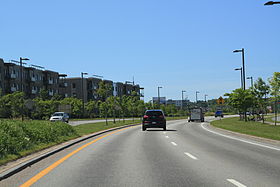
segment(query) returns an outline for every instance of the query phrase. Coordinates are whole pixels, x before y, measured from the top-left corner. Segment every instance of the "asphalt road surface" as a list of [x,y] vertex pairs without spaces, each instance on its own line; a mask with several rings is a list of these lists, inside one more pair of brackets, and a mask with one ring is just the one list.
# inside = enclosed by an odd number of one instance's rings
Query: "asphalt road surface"
[[233,186],[280,186],[280,146],[272,144],[257,142],[227,134],[225,135],[212,129],[205,123],[189,123],[185,120],[168,121],[167,132],[160,129],[148,129],[148,131],[142,131],[140,126],[133,127],[109,133],[92,139],[72,147],[41,161],[13,176],[0,182],[0,186],[16,186],[20,185],[47,186],[132,186]]

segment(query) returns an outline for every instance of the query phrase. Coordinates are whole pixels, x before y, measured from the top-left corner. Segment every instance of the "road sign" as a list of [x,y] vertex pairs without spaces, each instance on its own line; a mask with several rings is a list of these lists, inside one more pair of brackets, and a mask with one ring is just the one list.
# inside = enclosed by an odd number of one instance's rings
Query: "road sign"
[[222,105],[223,105],[225,101],[224,100],[222,97],[219,97],[219,99],[217,99],[217,104]]

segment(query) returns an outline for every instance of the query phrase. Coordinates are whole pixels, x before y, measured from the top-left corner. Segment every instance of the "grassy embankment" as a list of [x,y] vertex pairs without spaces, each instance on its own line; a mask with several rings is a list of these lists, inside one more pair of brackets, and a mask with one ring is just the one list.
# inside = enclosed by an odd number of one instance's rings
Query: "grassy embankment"
[[240,121],[238,117],[236,118],[227,118],[220,120],[212,121],[211,124],[212,125],[216,127],[222,128],[228,130],[245,134],[261,137],[276,140],[280,140],[280,126],[276,126],[265,124],[259,123],[261,122],[247,121],[249,122]]

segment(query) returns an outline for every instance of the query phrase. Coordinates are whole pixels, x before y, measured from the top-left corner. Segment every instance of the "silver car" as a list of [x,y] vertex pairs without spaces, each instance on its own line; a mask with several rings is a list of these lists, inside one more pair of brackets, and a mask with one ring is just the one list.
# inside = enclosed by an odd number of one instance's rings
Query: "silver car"
[[69,121],[69,115],[67,113],[63,112],[56,112],[51,116],[50,120],[51,122],[60,121],[68,123]]

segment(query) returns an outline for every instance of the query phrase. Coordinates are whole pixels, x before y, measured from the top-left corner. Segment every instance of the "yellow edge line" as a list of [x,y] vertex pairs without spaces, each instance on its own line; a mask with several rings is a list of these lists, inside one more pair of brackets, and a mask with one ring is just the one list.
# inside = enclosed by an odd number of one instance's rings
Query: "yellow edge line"
[[121,129],[110,133],[100,137],[86,144],[75,150],[59,160],[54,163],[45,169],[43,170],[33,177],[20,186],[21,187],[28,187],[35,183],[36,182],[51,171],[66,160],[83,149],[92,144],[108,136],[116,133],[127,129],[131,127],[129,127],[127,128]]

